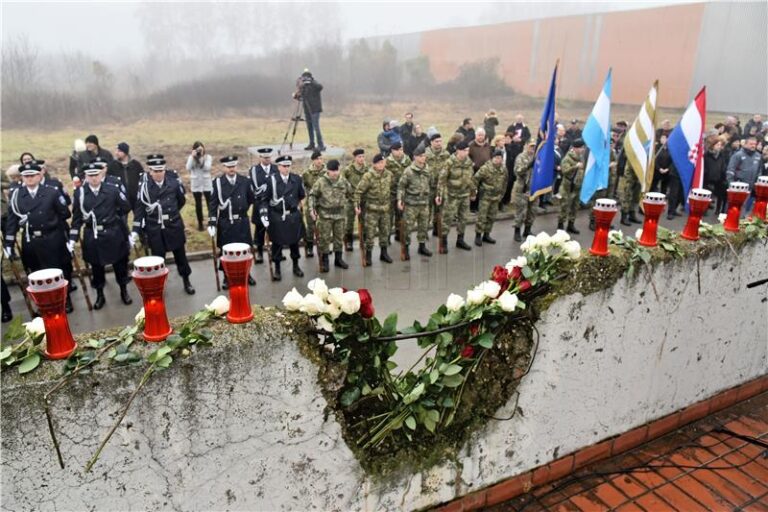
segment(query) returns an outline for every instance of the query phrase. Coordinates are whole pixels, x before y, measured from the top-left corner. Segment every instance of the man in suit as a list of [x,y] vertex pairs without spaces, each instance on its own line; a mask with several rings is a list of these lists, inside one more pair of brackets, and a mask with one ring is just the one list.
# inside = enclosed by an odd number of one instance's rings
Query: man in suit
[[303,277],[304,273],[299,266],[299,243],[302,233],[302,221],[300,207],[305,197],[305,193],[301,177],[290,172],[292,161],[290,156],[284,155],[277,158],[278,173],[270,176],[266,181],[266,188],[263,194],[259,195],[258,211],[261,222],[267,228],[272,244],[271,258],[275,265],[273,280],[280,281],[282,277],[280,267],[283,246],[289,246],[291,257],[293,261],[293,274],[298,277]]
[[[269,176],[277,174],[277,167],[271,162],[272,148],[265,147],[257,150],[259,157],[259,163],[251,167],[249,174],[257,201],[260,195],[264,193]],[[265,240],[266,227],[262,224],[260,215],[257,208],[253,209],[251,221],[255,226],[253,238],[254,238],[257,253],[255,263],[259,264],[263,262],[263,252]]]

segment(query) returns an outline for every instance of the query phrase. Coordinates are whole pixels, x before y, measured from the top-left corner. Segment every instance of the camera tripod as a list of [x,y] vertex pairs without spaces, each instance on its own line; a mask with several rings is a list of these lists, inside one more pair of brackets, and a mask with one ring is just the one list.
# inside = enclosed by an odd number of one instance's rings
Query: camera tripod
[[[278,155],[281,155],[286,144],[288,142],[289,151],[292,151],[295,137],[299,121],[305,121],[301,116],[301,109],[303,105],[303,100],[296,100],[296,106],[293,115],[290,120],[281,145],[278,151]],[[291,134],[289,143],[288,140],[289,134]]]

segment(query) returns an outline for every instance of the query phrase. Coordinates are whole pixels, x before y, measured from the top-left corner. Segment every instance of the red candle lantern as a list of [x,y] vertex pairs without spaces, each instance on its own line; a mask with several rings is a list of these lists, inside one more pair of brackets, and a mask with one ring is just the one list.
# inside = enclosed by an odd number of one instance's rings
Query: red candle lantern
[[68,286],[68,281],[64,279],[62,269],[44,269],[31,273],[28,277],[29,282],[27,292],[37,306],[44,323],[46,339],[46,345],[45,356],[51,359],[64,359],[68,357],[74,352],[76,345],[70,330],[65,308]]
[[655,247],[657,243],[658,220],[665,208],[667,203],[665,194],[654,192],[647,192],[643,198],[644,216],[643,230],[638,244],[649,247]]
[[164,262],[164,258],[157,256],[140,257],[134,261],[134,269],[132,276],[137,287],[143,299],[145,314],[145,322],[143,336],[146,342],[158,342],[163,341],[171,334],[172,330],[167,317],[166,307],[164,301],[164,289],[169,271]]
[[724,223],[724,228],[726,231],[739,232],[739,223],[742,206],[749,196],[750,190],[748,184],[743,182],[731,182],[727,190],[728,207],[726,219]]
[[695,241],[699,239],[699,228],[701,219],[708,209],[711,202],[711,191],[700,188],[695,188],[690,191],[688,198],[690,213],[685,227],[681,235],[682,238]]
[[252,262],[251,246],[244,243],[231,243],[223,246],[221,262],[229,284],[230,307],[226,319],[231,323],[244,323],[250,321],[254,315],[251,307],[249,295],[248,278]]
[[593,210],[593,214],[595,221],[595,232],[592,245],[590,249],[591,254],[599,256],[606,256],[609,254],[608,247],[608,235],[611,223],[618,210],[616,201],[612,199],[597,199]]
[[753,215],[765,221],[766,221],[766,213],[768,202],[768,176],[759,176],[755,184],[755,194],[756,198],[753,209]]

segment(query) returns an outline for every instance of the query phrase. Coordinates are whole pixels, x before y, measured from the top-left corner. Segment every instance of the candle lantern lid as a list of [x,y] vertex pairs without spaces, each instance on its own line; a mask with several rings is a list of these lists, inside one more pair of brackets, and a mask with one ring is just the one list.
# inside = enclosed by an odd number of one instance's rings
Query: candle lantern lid
[[768,176],[758,176],[757,178],[756,185],[768,186]]
[[165,264],[164,258],[157,256],[147,256],[136,259],[133,263],[134,267],[134,272],[140,277],[155,277],[164,274],[167,270]]
[[614,199],[602,198],[596,200],[594,208],[598,210],[607,211],[617,211],[618,209],[617,203]]
[[711,200],[711,193],[709,190],[701,188],[693,188],[689,194],[689,198],[693,199],[704,200]]
[[31,292],[42,292],[58,288],[64,285],[67,281],[63,278],[63,270],[55,268],[50,268],[32,272],[28,277],[29,284],[28,287]]
[[749,184],[742,182],[731,182],[728,188],[728,191],[735,192],[749,192]]
[[223,256],[229,260],[249,260],[252,256],[251,249],[250,245],[243,243],[231,243],[223,246],[222,248]]
[[666,198],[665,194],[657,192],[647,192],[644,197],[644,201],[655,204],[662,204],[666,202]]

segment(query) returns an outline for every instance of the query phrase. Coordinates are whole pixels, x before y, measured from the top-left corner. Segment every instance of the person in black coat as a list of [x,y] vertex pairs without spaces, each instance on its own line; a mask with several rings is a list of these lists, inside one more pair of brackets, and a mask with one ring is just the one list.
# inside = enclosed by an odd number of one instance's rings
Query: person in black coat
[[403,148],[406,154],[412,159],[413,157],[413,153],[418,146],[421,145],[425,148],[429,147],[429,139],[428,134],[424,133],[420,124],[415,124],[412,132],[407,140],[403,136]]
[[281,280],[280,261],[282,257],[282,246],[289,246],[291,257],[293,261],[293,274],[298,277],[304,276],[298,262],[300,257],[299,244],[302,234],[302,217],[299,209],[305,197],[305,192],[301,177],[290,172],[292,161],[291,156],[283,155],[276,160],[279,172],[270,176],[266,181],[266,187],[263,193],[258,196],[258,210],[263,225],[267,227],[272,244],[271,256],[275,266],[273,280],[277,281]]
[[[24,186],[15,188],[9,200],[9,206],[4,243],[5,256],[11,259],[15,258],[14,250],[16,236],[19,230],[23,229],[21,258],[25,267],[31,272],[47,268],[58,268],[62,270],[66,279],[71,281],[71,258],[67,248],[66,231],[61,227],[66,225],[66,221],[71,215],[65,198],[57,188],[49,185],[42,185],[42,168],[34,161],[20,167]],[[66,305],[67,314],[73,310],[71,299],[68,293]]]
[[144,234],[152,255],[164,257],[168,251],[173,253],[178,271],[183,280],[185,293],[192,295],[196,292],[189,280],[191,272],[185,249],[186,240],[181,210],[185,204],[185,190],[175,171],[167,171],[163,155],[148,155],[147,162],[151,177],[143,182],[140,187],[134,211],[133,229],[131,235],[131,245],[135,245],[139,238]]
[[[249,169],[249,175],[256,199],[266,188],[266,183],[270,175],[278,173],[277,167],[271,162],[272,148],[261,148],[256,151],[259,155],[260,163],[253,166]],[[263,252],[265,241],[266,228],[262,223],[258,208],[253,208],[251,222],[255,225],[253,238],[256,248],[256,258],[255,263],[259,264],[263,263]]]
[[120,288],[122,302],[127,305],[133,304],[126,286],[130,280],[128,272],[128,260],[130,249],[128,240],[129,232],[125,219],[130,209],[130,204],[125,193],[118,184],[107,182],[104,178],[102,167],[95,162],[84,167],[85,183],[74,191],[73,215],[69,237],[68,248],[71,254],[83,226],[82,249],[84,260],[90,264],[92,269],[92,277],[91,284],[98,294],[93,309],[100,310],[105,304],[103,289],[105,282],[105,265],[112,265],[116,280]]
[[[74,170],[78,174],[71,176],[77,187],[83,178],[82,170],[86,165],[91,163],[98,158],[99,159],[107,164],[111,163],[114,159],[113,155],[107,150],[100,147],[98,137],[92,134],[85,138],[85,142],[86,150],[77,154],[76,160],[78,165]],[[70,172],[73,172],[71,165],[70,167]]]
[[[325,151],[325,147],[320,129],[319,122],[320,116],[322,112],[322,105],[321,92],[323,88],[322,84],[316,81],[309,70],[305,69],[301,76],[297,80],[297,89],[293,96],[297,100],[302,102],[307,128],[309,139],[309,145],[304,149],[310,151],[316,149],[320,151]],[[317,146],[315,146],[315,134],[317,138]]]
[[727,205],[727,189],[726,172],[728,161],[727,154],[723,151],[724,141],[717,137],[707,143],[708,147],[703,159],[704,173],[704,187],[711,192],[715,203],[715,216],[726,211]]
[[131,157],[129,144],[122,142],[117,145],[114,160],[107,165],[107,175],[112,176],[119,177],[126,189],[126,194],[132,209],[135,205],[137,195],[140,182],[144,179],[145,171],[139,161]]
[[[238,174],[237,170],[238,160],[236,156],[226,156],[220,159],[224,167],[224,173],[212,181],[213,188],[208,206],[209,215],[208,232],[211,237],[216,239],[216,243],[219,248],[231,243],[245,243],[251,246],[252,242],[248,211],[255,201],[253,188],[249,179]],[[226,273],[223,280],[222,289],[228,289]],[[249,274],[248,281],[251,286],[256,285],[255,281]],[[220,263],[219,269],[223,270]]]

